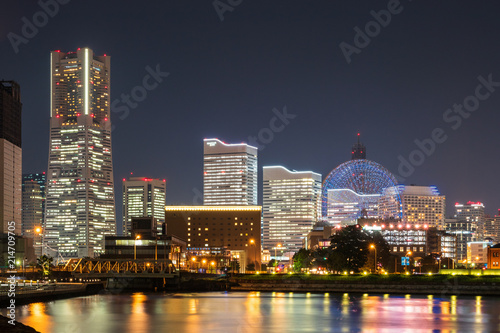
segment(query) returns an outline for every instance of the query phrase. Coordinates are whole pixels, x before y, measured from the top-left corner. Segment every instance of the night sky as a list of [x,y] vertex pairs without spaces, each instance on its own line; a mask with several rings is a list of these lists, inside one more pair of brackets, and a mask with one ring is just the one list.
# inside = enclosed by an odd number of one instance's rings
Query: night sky
[[[483,100],[474,106],[478,76],[500,82],[500,22],[498,18],[500,3],[492,1],[401,1],[397,7],[394,1],[304,1],[223,0],[218,3],[240,4],[223,13],[223,22],[211,1],[117,1],[73,0],[64,5],[32,36],[19,45],[17,54],[7,36],[11,32],[22,36],[23,17],[33,23],[33,15],[42,10],[37,0],[3,1],[0,13],[0,78],[20,82],[23,105],[23,173],[47,170],[49,126],[49,54],[50,50],[75,51],[79,47],[90,47],[97,55],[111,55],[111,100],[123,107],[120,96],[140,87],[149,67],[170,74],[127,114],[115,107],[111,120],[116,129],[112,132],[117,219],[121,220],[121,179],[130,175],[167,179],[167,204],[201,204],[203,138],[215,137],[236,144],[261,133],[265,148],[259,152],[260,184],[262,166],[280,164],[290,169],[317,171],[325,177],[336,166],[350,158],[350,149],[359,131],[367,150],[367,158],[379,162],[408,184],[435,185],[446,195],[449,214],[455,201],[483,201],[490,215],[500,208],[499,154],[500,84],[479,88]],[[429,139],[437,127],[446,137],[408,177],[398,171],[401,156],[419,158],[414,141]],[[358,47],[347,62],[339,44],[355,46],[355,26],[365,31],[365,24],[375,20],[370,11],[387,10],[388,6],[394,11],[390,23],[376,31],[378,25],[370,24],[370,42],[358,40]],[[466,100],[474,110],[457,125],[458,114],[445,111]],[[271,141],[269,128],[276,111],[282,112],[285,106],[290,118],[284,128],[278,120]]]

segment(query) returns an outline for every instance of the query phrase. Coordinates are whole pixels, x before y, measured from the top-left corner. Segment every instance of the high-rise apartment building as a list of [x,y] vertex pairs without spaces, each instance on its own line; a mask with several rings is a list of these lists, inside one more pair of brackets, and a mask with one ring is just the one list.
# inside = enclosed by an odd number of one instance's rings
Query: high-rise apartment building
[[291,171],[282,166],[264,166],[263,172],[263,249],[269,250],[272,256],[275,248],[279,245],[280,253],[295,252],[302,248],[303,242],[313,227],[318,221],[321,205],[321,192],[322,178],[321,174],[309,171],[300,172],[296,171]]
[[414,186],[399,185],[385,189],[382,196],[379,200],[379,216],[383,219],[394,216],[401,216],[402,223],[413,225],[421,225],[425,224],[431,227],[435,227],[439,229],[444,229],[445,211],[445,196],[440,194],[436,186]]
[[45,195],[46,179],[46,173],[44,172],[23,175],[22,186],[22,236],[34,239],[35,253],[38,258],[42,253],[42,235],[44,224]]
[[166,181],[158,179],[139,177],[130,177],[128,180],[123,178],[123,235],[128,235],[131,229],[132,217],[154,217],[157,232],[161,232],[162,225],[165,221],[166,186]]
[[204,139],[204,205],[257,205],[257,148],[244,143],[238,144],[227,144],[217,139]]
[[484,238],[490,238],[494,240],[495,242],[499,242],[500,240],[500,210],[499,213],[496,215],[492,217],[485,217],[485,221],[483,231]]
[[455,214],[454,218],[462,222],[469,222],[473,224],[476,231],[475,237],[474,241],[482,241],[484,237],[485,211],[485,206],[480,202],[475,202],[469,201],[465,204],[457,203],[455,205]]
[[[21,120],[22,106],[20,94],[20,87],[15,81],[0,81],[0,233],[6,233],[13,230],[17,236],[22,234],[21,220],[22,188],[21,190],[22,176],[22,153]],[[14,220],[14,229],[7,227]]]
[[476,239],[477,225],[469,221],[460,221],[455,218],[453,219],[445,219],[445,229],[447,233],[451,234],[456,236],[457,240],[457,258],[458,262],[466,262],[467,258],[467,243],[472,241]]
[[51,52],[50,71],[50,127],[49,160],[47,176],[47,191],[44,238],[44,251],[53,256],[60,256],[64,258],[93,257],[104,252],[104,236],[116,234],[116,222],[115,217],[111,139],[110,104],[110,56],[96,56],[90,48],[82,48],[74,52],[65,53],[58,51]]

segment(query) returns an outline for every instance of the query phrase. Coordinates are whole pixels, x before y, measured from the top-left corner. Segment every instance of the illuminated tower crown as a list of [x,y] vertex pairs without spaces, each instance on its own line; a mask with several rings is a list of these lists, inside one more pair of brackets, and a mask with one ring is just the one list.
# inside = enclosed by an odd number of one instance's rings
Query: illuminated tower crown
[[358,140],[358,142],[352,146],[351,159],[353,160],[362,159],[366,159],[366,148],[360,141],[360,133],[357,134]]

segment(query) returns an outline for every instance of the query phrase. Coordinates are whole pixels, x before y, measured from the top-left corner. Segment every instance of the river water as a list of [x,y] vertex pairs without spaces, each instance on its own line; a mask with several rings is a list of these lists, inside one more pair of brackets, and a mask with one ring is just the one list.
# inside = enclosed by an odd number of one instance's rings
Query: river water
[[[96,295],[18,306],[16,313],[17,320],[42,332],[90,333],[105,332],[301,332],[495,332],[500,331],[500,298],[456,296],[439,297],[433,296],[311,293],[249,292],[210,292],[187,294],[137,293],[114,295]],[[1,314],[6,314],[3,308]]]

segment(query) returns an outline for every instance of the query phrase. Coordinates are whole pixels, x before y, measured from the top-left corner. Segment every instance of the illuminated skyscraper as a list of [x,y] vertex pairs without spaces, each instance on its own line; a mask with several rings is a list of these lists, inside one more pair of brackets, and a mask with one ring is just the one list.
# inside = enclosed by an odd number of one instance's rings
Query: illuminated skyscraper
[[[15,232],[19,237],[21,234],[21,207],[22,197],[21,188],[22,178],[21,117],[22,107],[20,95],[20,87],[15,81],[0,81],[0,233]],[[14,225],[9,225],[13,221]]]
[[257,148],[244,143],[238,144],[227,144],[217,139],[204,139],[204,205],[257,205]]
[[35,253],[37,257],[41,255],[42,251],[41,244],[43,226],[44,224],[45,192],[46,182],[46,172],[23,175],[22,186],[22,236],[34,239]]
[[166,181],[157,179],[140,177],[131,177],[127,180],[123,178],[123,235],[129,234],[129,230],[131,229],[132,217],[153,217],[157,224],[157,231],[161,232],[162,225],[165,221],[166,186]]
[[291,171],[281,166],[265,166],[263,170],[263,250],[269,250],[273,258],[276,248],[285,253],[290,252],[296,252],[303,247],[303,241],[318,220],[321,203],[321,189],[322,175],[309,171],[300,172],[296,171]]
[[92,257],[104,252],[104,235],[116,235],[116,227],[114,203],[110,111],[110,56],[95,56],[90,48],[83,48],[73,52],[63,53],[59,51],[51,51],[50,72],[50,127],[49,160],[47,176],[46,220],[44,232],[44,253],[65,258]]
[[485,206],[480,202],[475,202],[469,201],[465,204],[455,203],[455,214],[454,218],[460,221],[468,222],[474,224],[476,230],[475,241],[483,241],[484,234],[485,214]]

